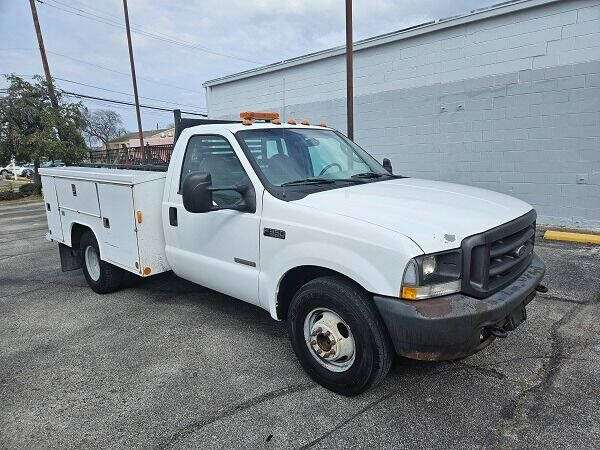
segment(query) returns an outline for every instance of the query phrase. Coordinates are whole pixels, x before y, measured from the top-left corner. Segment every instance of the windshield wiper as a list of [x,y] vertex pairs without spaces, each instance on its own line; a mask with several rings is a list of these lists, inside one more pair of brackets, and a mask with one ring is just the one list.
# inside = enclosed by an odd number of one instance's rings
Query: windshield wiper
[[286,182],[281,184],[282,187],[289,186],[307,184],[332,184],[338,182],[363,183],[367,182],[363,179],[353,178],[326,178],[313,177],[309,178]]
[[281,186],[287,186],[305,184],[323,184],[325,183],[330,184],[335,182],[336,181],[332,179],[322,178],[313,177],[313,178],[300,179],[298,180],[290,181],[282,183]]
[[352,175],[351,178],[379,178],[385,175],[373,172],[362,172],[364,173],[360,173]]
[[388,173],[383,174],[372,172],[362,172],[364,173],[359,173],[351,176],[352,178],[367,179],[372,179],[384,177],[399,178],[405,178],[401,176]]

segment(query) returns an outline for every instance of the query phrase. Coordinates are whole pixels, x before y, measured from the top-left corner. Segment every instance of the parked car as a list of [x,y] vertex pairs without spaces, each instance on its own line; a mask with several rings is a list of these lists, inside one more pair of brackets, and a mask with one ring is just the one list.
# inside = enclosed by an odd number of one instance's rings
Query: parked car
[[19,176],[24,177],[28,175],[26,174],[30,171],[33,171],[34,165],[33,163],[27,163],[22,166],[20,171]]
[[13,169],[12,163],[0,169],[0,175],[2,178],[6,178],[11,176],[15,173],[18,175],[20,175],[22,171],[22,166],[18,164],[16,164]]
[[280,124],[275,114],[261,113],[265,123],[256,123],[248,113],[243,123],[210,121],[183,130],[176,142],[168,168],[142,167],[138,170],[90,167],[48,168],[40,169],[49,230],[47,238],[59,243],[62,270],[82,269],[88,284],[96,293],[105,294],[120,289],[126,271],[144,277],[171,270],[180,277],[266,309],[275,320],[286,320],[292,347],[307,373],[326,388],[345,395],[356,395],[381,382],[391,367],[394,353],[419,360],[444,360],[464,358],[482,349],[498,338],[504,338],[527,318],[525,308],[533,298],[546,270],[543,262],[534,252],[536,212],[529,204],[509,196],[473,187],[393,175],[388,159],[382,165],[359,146],[335,130],[324,126]]
[[[65,165],[61,160],[58,160],[54,161],[50,161],[40,164],[40,168],[59,167],[64,167]],[[33,164],[28,164],[26,168],[23,169],[21,176],[27,177],[28,178],[32,178],[34,171],[34,169]]]

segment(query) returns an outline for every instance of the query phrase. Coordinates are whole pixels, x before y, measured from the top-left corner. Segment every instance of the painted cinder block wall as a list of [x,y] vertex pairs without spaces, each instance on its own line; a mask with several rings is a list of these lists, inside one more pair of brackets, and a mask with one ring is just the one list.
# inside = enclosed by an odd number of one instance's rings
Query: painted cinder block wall
[[[475,14],[462,19],[449,20],[445,29],[433,26],[431,31],[363,48],[359,45],[355,53],[355,140],[378,159],[389,157],[397,174],[468,184],[514,195],[534,205],[541,223],[600,229],[600,0],[568,0],[554,1],[532,0],[494,9],[484,19]],[[326,120],[329,125],[345,132],[345,56],[339,51],[326,57],[310,58],[295,65],[205,83],[210,117],[237,118],[241,110],[275,110],[287,117],[308,118],[315,122]]]

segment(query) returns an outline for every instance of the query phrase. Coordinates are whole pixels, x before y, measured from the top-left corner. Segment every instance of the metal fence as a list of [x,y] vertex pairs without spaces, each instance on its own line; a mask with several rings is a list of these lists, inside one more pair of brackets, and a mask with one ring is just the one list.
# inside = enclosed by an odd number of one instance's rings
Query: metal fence
[[94,150],[88,152],[88,162],[92,164],[102,164],[130,166],[143,165],[152,165],[165,166],[169,164],[173,148],[171,143],[166,145],[155,145],[153,146],[147,145],[143,147],[124,147],[116,149]]

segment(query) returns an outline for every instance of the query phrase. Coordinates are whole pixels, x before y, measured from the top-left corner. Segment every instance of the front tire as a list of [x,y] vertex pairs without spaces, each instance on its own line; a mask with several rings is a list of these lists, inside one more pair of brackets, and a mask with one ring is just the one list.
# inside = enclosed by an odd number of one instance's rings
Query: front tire
[[118,290],[121,286],[123,279],[123,270],[111,264],[101,260],[99,248],[96,238],[92,232],[88,231],[83,234],[80,243],[80,253],[82,261],[82,266],[84,275],[88,284],[94,292],[101,294],[111,293]]
[[290,305],[288,316],[288,329],[294,350],[305,371],[318,383],[328,389],[343,395],[351,396],[360,394],[380,383],[388,373],[393,361],[393,348],[384,325],[368,293],[358,286],[342,277],[329,276],[315,279],[305,284],[295,295]]

